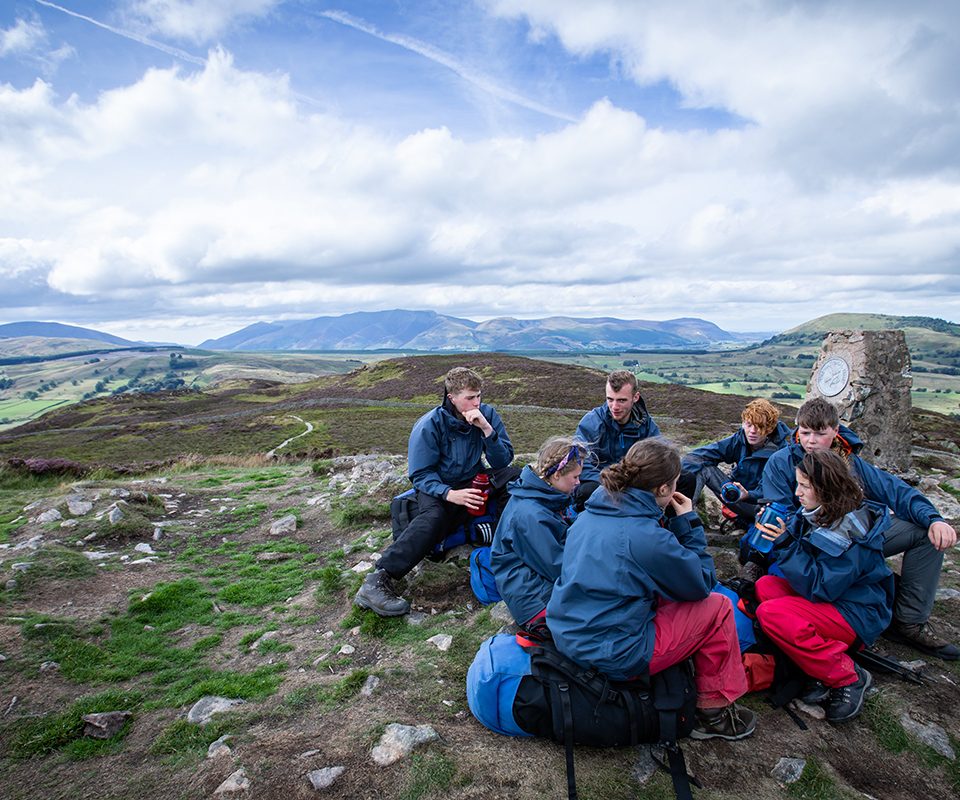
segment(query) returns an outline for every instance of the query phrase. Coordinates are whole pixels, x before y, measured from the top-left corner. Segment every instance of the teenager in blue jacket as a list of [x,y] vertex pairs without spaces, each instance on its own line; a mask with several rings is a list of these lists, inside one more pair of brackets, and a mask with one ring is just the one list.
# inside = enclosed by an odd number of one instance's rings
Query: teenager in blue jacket
[[864,500],[861,488],[842,456],[824,449],[806,454],[796,468],[796,493],[801,509],[776,525],[756,525],[764,537],[775,544],[771,555],[782,576],[766,575],[756,582],[757,620],[764,631],[816,684],[808,690],[805,699],[824,703],[827,721],[842,722],[855,718],[861,711],[866,691],[872,681],[870,673],[855,663],[847,651],[858,642],[870,646],[893,619],[894,579],[883,557],[884,534],[890,523],[886,506]]
[[585,462],[577,495],[578,508],[582,508],[583,504],[599,484],[601,470],[620,461],[634,443],[647,438],[660,436],[660,430],[648,412],[639,391],[637,377],[629,370],[616,370],[607,375],[605,389],[606,403],[586,413],[579,422],[575,435],[576,439],[587,444],[591,453],[591,459]]
[[[734,483],[740,491],[739,499],[723,504],[736,513],[740,525],[747,527],[752,524],[757,514],[762,474],[768,459],[787,443],[790,430],[780,419],[780,411],[766,399],[758,398],[747,404],[741,413],[741,427],[735,434],[689,452],[682,460],[682,469],[696,476],[696,490],[692,499],[696,503],[703,486],[707,486],[716,496],[720,498],[721,488],[727,482]],[[718,467],[721,463],[733,465],[729,473]]]
[[837,409],[820,397],[806,401],[797,412],[797,428],[792,442],[769,459],[763,473],[761,491],[764,498],[795,508],[796,468],[806,453],[830,449],[845,458],[863,490],[865,498],[889,508],[895,516],[884,532],[884,555],[888,557],[903,552],[903,557],[892,623],[883,636],[947,660],[960,659],[960,648],[935,634],[928,622],[936,595],[943,559],[943,552],[956,544],[956,531],[947,523],[929,500],[902,480],[861,459],[858,454],[864,445],[848,427],[840,425]]
[[570,519],[567,513],[571,502],[571,495],[578,485],[587,451],[583,444],[568,437],[553,437],[540,448],[535,466],[525,466],[519,478],[508,486],[510,500],[499,522],[491,548],[491,567],[499,593],[517,622],[527,632],[542,636],[546,630],[545,610],[561,568],[563,551]]
[[[559,651],[585,668],[593,667],[616,681],[648,673],[654,674],[692,656],[698,696],[695,738],[741,739],[753,733],[756,715],[733,702],[747,691],[732,607],[728,597],[710,592],[716,581],[713,560],[707,552],[702,526],[689,498],[675,491],[681,468],[678,449],[661,439],[646,439],[633,445],[622,460],[601,472],[601,483],[569,530],[560,574],[547,607],[547,622]],[[669,521],[663,515],[668,506],[676,513]]]
[[507,470],[513,458],[513,447],[499,415],[493,407],[481,402],[482,379],[475,371],[458,366],[447,373],[444,380],[444,398],[442,404],[420,418],[411,431],[408,450],[408,473],[416,491],[418,514],[382,555],[373,572],[369,573],[356,595],[354,602],[383,616],[399,616],[409,612],[409,602],[397,594],[392,580],[405,576],[441,541],[463,522],[467,509],[479,509],[484,503],[483,491],[470,487],[471,481],[483,468],[484,456],[494,473],[492,492],[499,485],[504,493],[509,474]]

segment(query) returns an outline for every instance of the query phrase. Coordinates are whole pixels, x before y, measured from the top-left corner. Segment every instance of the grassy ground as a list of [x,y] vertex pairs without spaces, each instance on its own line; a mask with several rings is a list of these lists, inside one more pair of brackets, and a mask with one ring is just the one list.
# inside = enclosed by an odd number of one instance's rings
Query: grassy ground
[[[89,792],[105,798],[206,798],[235,768],[245,767],[257,798],[315,797],[304,776],[308,770],[342,763],[348,770],[324,796],[338,798],[534,798],[562,796],[565,789],[562,749],[548,742],[504,738],[482,729],[468,713],[463,690],[466,671],[480,642],[500,626],[469,594],[466,559],[426,564],[401,585],[422,619],[384,619],[350,605],[361,577],[349,568],[383,550],[391,537],[382,506],[394,489],[347,500],[330,491],[332,461],[275,463],[195,458],[134,483],[122,480],[71,482],[0,473],[0,507],[12,513],[31,503],[64,509],[63,496],[81,490],[102,509],[113,500],[111,489],[129,489],[127,500],[164,525],[160,542],[100,523],[95,541],[76,547],[78,530],[26,521],[7,534],[16,543],[40,532],[60,544],[15,556],[32,566],[0,597],[0,707],[6,709],[15,694],[19,701],[0,721],[0,781],[8,798],[72,798]],[[954,664],[930,665],[931,685],[920,691],[878,675],[883,693],[872,699],[863,720],[838,730],[812,719],[806,732],[756,698],[749,701],[762,718],[757,736],[750,744],[685,743],[687,762],[707,788],[695,792],[700,800],[742,798],[745,779],[757,800],[784,796],[768,773],[782,754],[807,758],[803,780],[787,789],[788,796],[824,800],[865,792],[875,797],[950,796],[960,790],[956,767],[917,743],[898,723],[907,709],[959,733],[952,712],[958,700],[959,669]],[[660,773],[641,787],[631,777],[636,751],[577,749],[578,784],[583,798],[669,797],[669,778]],[[389,768],[375,767],[367,755],[389,722],[434,725],[443,739]],[[89,711],[131,710],[130,721],[109,741],[83,738],[80,717]],[[246,700],[203,729],[182,719],[187,707],[205,693]],[[136,566],[120,559],[145,538],[154,546],[157,562]],[[292,512],[300,520],[296,532],[282,537],[269,535],[270,523]],[[205,759],[208,744],[226,733],[234,737],[228,758]],[[451,649],[443,653],[427,640],[439,632],[453,636]],[[371,675],[380,681],[371,698],[359,692]],[[936,613],[949,621],[957,601],[945,601]],[[92,549],[116,554],[92,560],[79,554]],[[718,564],[729,564],[729,553],[717,552]],[[53,660],[59,668],[40,670]]]

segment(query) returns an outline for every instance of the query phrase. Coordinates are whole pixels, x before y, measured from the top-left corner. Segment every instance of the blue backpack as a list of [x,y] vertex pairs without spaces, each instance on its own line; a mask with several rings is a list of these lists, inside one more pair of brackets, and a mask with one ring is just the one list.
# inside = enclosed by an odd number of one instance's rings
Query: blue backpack
[[721,594],[728,597],[733,605],[734,615],[741,654],[745,652],[758,643],[755,629],[754,620],[742,611],[738,604],[740,600],[738,593],[733,589],[719,582],[713,587],[712,592]]
[[467,673],[467,703],[475,718],[492,731],[508,736],[549,738],[565,745],[569,798],[576,798],[573,748],[575,744],[599,747],[632,746],[643,743],[662,743],[666,749],[675,791],[679,800],[692,800],[685,764],[677,740],[690,734],[695,724],[696,691],[690,662],[683,662],[653,676],[641,676],[629,682],[615,682],[593,669],[584,669],[558,652],[551,639],[521,647],[515,636],[500,633],[484,641]]
[[471,552],[469,560],[470,570],[470,584],[475,596],[482,605],[489,605],[497,602],[502,599],[497,587],[491,565],[491,548],[486,546],[476,548]]

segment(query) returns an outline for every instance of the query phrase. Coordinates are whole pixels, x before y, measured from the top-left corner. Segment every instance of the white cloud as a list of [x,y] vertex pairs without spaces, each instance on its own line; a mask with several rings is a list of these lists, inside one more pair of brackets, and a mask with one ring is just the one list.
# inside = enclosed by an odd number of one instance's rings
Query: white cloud
[[42,25],[37,22],[18,18],[12,27],[5,29],[0,29],[0,57],[5,57],[17,54],[30,52],[46,41],[46,33]]
[[152,31],[176,39],[200,44],[215,40],[234,24],[263,16],[268,13],[278,4],[279,0],[135,0],[128,12],[132,19],[148,27]]
[[[633,4],[598,3],[596,15],[579,16],[579,4],[498,3],[503,13],[525,9],[540,32],[553,30],[577,53],[607,49],[640,79],[669,78],[695,102],[724,105],[753,121],[733,129],[674,131],[652,127],[641,115],[600,99],[576,122],[537,136],[470,139],[440,127],[393,138],[298,104],[286,77],[240,70],[226,51],[213,50],[201,71],[149,70],[138,82],[102,93],[94,102],[59,97],[43,80],[23,90],[0,85],[0,217],[6,221],[0,256],[18,291],[7,307],[36,308],[45,300],[79,300],[127,326],[131,321],[204,316],[210,327],[196,341],[252,321],[398,307],[426,307],[473,318],[559,314],[660,318],[698,315],[734,329],[774,329],[831,311],[856,310],[960,317],[956,255],[960,250],[960,179],[953,153],[938,160],[960,128],[954,89],[941,72],[954,62],[937,34],[897,13],[871,15],[856,38],[848,6],[822,7],[821,19],[799,7],[786,13],[748,11],[758,32],[734,30],[731,19],[694,15],[688,39],[672,12],[651,16]],[[740,69],[728,64],[742,50]],[[810,63],[791,64],[804,51]]]

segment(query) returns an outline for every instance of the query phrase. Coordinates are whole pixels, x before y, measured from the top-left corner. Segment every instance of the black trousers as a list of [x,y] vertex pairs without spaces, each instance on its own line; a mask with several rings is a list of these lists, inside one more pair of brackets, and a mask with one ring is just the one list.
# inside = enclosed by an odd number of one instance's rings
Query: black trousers
[[[403,532],[384,552],[377,564],[377,569],[382,569],[395,578],[401,578],[409,572],[429,554],[437,544],[447,537],[461,524],[468,521],[470,515],[466,507],[423,493],[418,490],[416,494],[418,513]],[[513,467],[507,467],[500,470],[488,470],[491,480],[490,497],[497,501],[501,512],[508,499],[507,484],[519,475],[519,470]],[[465,488],[471,485],[467,483],[453,488]]]

